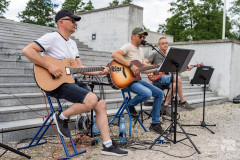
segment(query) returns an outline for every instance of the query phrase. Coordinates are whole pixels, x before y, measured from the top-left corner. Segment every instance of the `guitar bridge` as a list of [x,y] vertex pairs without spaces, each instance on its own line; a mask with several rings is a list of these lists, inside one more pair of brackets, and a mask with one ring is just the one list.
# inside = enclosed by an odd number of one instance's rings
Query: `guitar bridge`
[[66,70],[66,74],[69,75],[71,74],[70,69],[71,68],[66,67],[65,70]]

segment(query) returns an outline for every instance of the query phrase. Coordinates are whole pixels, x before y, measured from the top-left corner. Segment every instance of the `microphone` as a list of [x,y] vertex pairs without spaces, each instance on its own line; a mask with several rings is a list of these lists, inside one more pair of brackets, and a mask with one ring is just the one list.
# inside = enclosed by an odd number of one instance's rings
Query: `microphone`
[[141,44],[145,46],[146,45],[152,46],[152,44],[151,43],[147,43],[147,41],[143,40],[142,39]]

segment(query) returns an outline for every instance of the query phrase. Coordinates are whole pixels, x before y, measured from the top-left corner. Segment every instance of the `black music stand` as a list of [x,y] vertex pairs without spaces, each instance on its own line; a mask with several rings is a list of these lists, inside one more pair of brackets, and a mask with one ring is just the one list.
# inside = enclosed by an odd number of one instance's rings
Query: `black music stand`
[[[161,64],[160,72],[174,72],[176,73],[176,77],[178,77],[178,73],[186,70],[189,63],[195,51],[193,50],[187,49],[175,48],[171,47],[162,65]],[[185,131],[181,125],[177,120],[177,102],[178,102],[177,98],[178,78],[176,78],[176,84],[175,103],[175,110],[172,117],[173,117],[173,121],[171,123],[160,135],[153,143],[149,148],[150,149],[152,148],[154,144],[156,144],[160,138],[165,133],[166,133],[169,128],[173,127],[174,137],[174,139],[173,140],[169,139],[167,139],[171,141],[175,144],[183,140],[188,139],[194,147],[196,151],[200,154],[201,153],[195,145],[191,139]],[[181,128],[182,132],[186,135],[187,138],[182,139],[178,141],[176,140],[177,126],[177,125]]]
[[199,122],[202,124],[198,125],[181,125],[184,126],[199,126],[204,127],[209,130],[212,134],[216,134],[206,126],[216,126],[216,124],[210,125],[205,122],[205,101],[206,89],[206,85],[209,84],[210,79],[214,70],[215,69],[209,66],[200,66],[202,67],[198,67],[193,78],[190,82],[192,85],[195,84],[203,84],[204,86],[204,91],[203,89],[204,94],[203,99],[203,120]]
[[[31,159],[31,156],[29,156],[24,153],[10,147],[4,144],[0,143],[0,147],[5,148],[3,149],[9,150],[17,154],[25,157],[29,159]],[[2,154],[3,155],[5,152]],[[1,156],[0,155],[0,157],[1,157]]]

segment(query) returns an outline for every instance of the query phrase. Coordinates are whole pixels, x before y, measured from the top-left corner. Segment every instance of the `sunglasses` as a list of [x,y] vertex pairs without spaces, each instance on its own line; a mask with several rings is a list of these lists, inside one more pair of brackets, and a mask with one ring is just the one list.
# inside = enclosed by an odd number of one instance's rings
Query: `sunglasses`
[[143,35],[138,35],[139,38],[141,39],[141,38],[145,39],[147,37]]
[[77,21],[73,18],[63,18],[60,20],[68,20],[72,21],[73,24]]

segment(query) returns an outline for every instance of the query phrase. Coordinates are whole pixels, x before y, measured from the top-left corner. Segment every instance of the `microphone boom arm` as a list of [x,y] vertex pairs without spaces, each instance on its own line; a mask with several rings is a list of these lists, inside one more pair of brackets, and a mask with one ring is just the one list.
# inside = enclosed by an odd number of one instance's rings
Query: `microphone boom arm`
[[165,58],[165,55],[164,55],[158,50],[150,43],[147,43],[144,39],[143,41],[142,39],[141,44],[145,46],[146,45],[151,46],[153,51],[154,50],[155,50]]
[[160,54],[165,58],[165,55],[164,55],[152,45],[148,45],[152,47],[152,50],[154,50],[158,52]]

